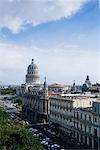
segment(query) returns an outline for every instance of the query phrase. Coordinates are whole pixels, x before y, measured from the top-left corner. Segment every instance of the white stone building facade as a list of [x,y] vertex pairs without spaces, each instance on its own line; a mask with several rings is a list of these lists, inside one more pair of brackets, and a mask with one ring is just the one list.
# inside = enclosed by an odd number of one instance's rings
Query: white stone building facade
[[[49,119],[50,123],[57,123],[59,126],[59,130],[60,134],[67,134],[69,133],[72,137],[76,138],[79,142],[83,143],[91,147],[92,149],[97,148],[99,147],[100,137],[100,116],[98,113],[94,112],[92,106],[94,106],[93,98],[85,97],[76,97],[76,101],[75,98],[70,96],[71,97],[62,98],[64,97],[55,96],[57,97],[52,97],[48,100],[50,100],[50,114]],[[80,101],[83,101],[81,104]],[[88,99],[87,100],[87,101],[84,100]],[[80,106],[79,104],[80,102]],[[88,108],[85,108],[86,107]]]
[[48,119],[48,87],[46,81],[46,77],[44,82],[42,85],[40,82],[40,78],[38,66],[35,64],[33,58],[31,63],[27,68],[27,73],[25,77],[26,77],[25,80],[25,84],[22,84],[20,90],[18,87],[18,92],[16,93],[19,93],[23,100],[22,101],[22,108],[23,116],[29,120],[31,122],[37,123],[38,122],[46,122]]

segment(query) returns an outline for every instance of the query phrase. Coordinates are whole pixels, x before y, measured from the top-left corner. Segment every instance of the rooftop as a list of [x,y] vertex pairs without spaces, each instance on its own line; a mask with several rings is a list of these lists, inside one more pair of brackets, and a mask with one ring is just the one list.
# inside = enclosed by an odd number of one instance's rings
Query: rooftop
[[62,84],[55,83],[53,84],[47,85],[50,87],[64,87],[66,85]]

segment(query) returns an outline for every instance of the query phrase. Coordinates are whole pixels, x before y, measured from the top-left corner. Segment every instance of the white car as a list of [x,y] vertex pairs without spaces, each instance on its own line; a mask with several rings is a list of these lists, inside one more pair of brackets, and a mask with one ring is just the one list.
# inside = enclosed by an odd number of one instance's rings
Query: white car
[[38,134],[41,136],[44,134],[40,133]]
[[53,145],[52,143],[51,148],[54,148],[54,144]]
[[56,135],[56,133],[55,132],[51,132],[52,135]]
[[34,137],[37,137],[37,134],[33,134]]
[[34,133],[38,131],[37,129],[29,128],[30,133],[31,132],[35,132]]
[[56,133],[52,131],[51,130],[52,129],[50,129],[46,131],[52,134],[52,135],[56,135]]
[[48,142],[47,141],[42,141],[41,144],[46,145],[44,146],[48,145]]
[[53,144],[52,143],[51,148],[58,148],[61,147],[57,144]]
[[58,144],[54,144],[54,148],[55,147],[59,148],[60,146]]

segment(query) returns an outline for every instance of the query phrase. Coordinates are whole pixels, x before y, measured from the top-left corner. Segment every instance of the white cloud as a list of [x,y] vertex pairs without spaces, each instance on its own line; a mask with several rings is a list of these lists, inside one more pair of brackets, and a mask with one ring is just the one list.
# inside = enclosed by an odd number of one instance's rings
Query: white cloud
[[28,24],[30,24],[34,26],[39,24],[48,22],[49,21],[58,20],[64,17],[67,18],[71,16],[80,10],[85,3],[89,1],[90,0],[0,0],[0,26],[1,28],[5,27],[9,29],[14,33],[15,33],[19,32],[25,29],[25,25]]
[[34,58],[37,65],[38,63],[40,71],[41,76],[42,80],[46,75],[49,83],[54,82],[59,82],[68,84],[72,83],[72,80],[76,79],[76,83],[83,83],[85,79],[85,77],[88,73],[90,75],[91,81],[96,82],[100,81],[99,76],[99,57],[97,52],[93,51],[84,51],[78,52],[80,51],[74,51],[74,50],[69,53],[65,52],[62,48],[59,52],[59,56],[57,50],[56,52],[45,49],[46,53],[44,52],[44,48],[43,50],[37,47],[26,47],[14,44],[8,43],[0,42],[0,81],[2,81],[2,83],[9,84],[11,83],[14,84],[24,83],[27,66],[30,62],[32,58]]

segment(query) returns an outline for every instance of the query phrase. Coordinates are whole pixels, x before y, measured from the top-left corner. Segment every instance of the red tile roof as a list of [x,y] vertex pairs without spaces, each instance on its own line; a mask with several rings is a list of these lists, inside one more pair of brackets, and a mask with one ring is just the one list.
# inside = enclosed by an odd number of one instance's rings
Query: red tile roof
[[59,84],[56,83],[48,85],[50,87],[64,87],[66,85],[62,84]]

